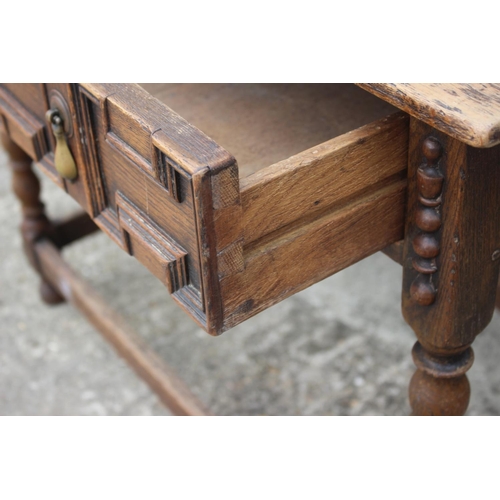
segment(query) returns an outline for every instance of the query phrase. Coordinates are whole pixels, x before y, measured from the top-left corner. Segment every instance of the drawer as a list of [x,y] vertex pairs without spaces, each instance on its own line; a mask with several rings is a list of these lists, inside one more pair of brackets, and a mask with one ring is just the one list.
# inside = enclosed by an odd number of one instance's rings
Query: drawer
[[[354,85],[178,84],[42,84],[0,86],[0,126],[33,157],[46,174],[73,196],[113,241],[141,262],[166,285],[175,300],[210,334],[219,334],[289,296],[403,238],[408,142],[408,117]],[[73,183],[60,178],[54,168],[54,140],[43,119],[56,92],[66,100],[72,123],[72,134],[67,141],[77,163],[78,177]]]
[[54,166],[55,137],[46,121],[45,115],[48,110],[56,106],[61,110],[66,118],[65,128],[67,141],[77,166],[78,172],[82,169],[83,155],[80,130],[78,126],[77,110],[74,101],[76,85],[66,84],[0,84],[0,131],[4,130],[37,164],[40,169],[57,184],[72,196],[86,210],[88,197],[85,192],[85,184],[80,175],[73,183],[63,179],[57,172]]

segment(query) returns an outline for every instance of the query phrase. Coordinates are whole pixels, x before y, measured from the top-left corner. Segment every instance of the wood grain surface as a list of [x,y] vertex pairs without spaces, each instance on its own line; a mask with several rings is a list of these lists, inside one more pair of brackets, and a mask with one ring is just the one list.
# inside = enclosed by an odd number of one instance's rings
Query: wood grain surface
[[408,117],[403,113],[396,113],[386,118],[381,119],[319,145],[262,170],[241,182],[241,192],[243,211],[244,240],[247,244],[293,222],[307,217],[312,220],[334,204],[341,204],[350,198],[355,197],[394,176],[406,177],[408,130]]
[[350,84],[140,84],[149,92],[192,124],[201,130],[234,155],[238,162],[241,179],[273,164],[387,115],[395,111],[392,106]]
[[[490,214],[500,207],[500,146],[483,150],[470,147],[413,119],[410,130],[410,160],[408,202],[403,260],[404,275],[403,292],[403,313],[424,346],[430,345],[444,354],[468,346],[490,321],[493,314],[500,261],[500,220]],[[422,230],[416,214],[424,208],[417,189],[418,183],[417,172],[426,162],[422,149],[423,140],[429,137],[438,140],[443,150],[437,164],[444,178],[438,211],[442,222],[438,230],[429,233]],[[424,256],[434,244],[436,248],[435,265],[436,271],[432,273],[432,281],[437,291],[435,300],[431,305],[422,306],[411,297],[411,285],[420,273],[413,261]],[[426,247],[422,245],[422,235],[428,235]]]
[[469,145],[480,148],[490,147],[500,143],[500,84],[486,83],[475,83],[471,84],[459,83],[421,83],[417,84],[401,83],[380,83],[375,84],[358,84],[361,88],[365,89],[424,122],[449,135]]
[[289,226],[286,232],[273,234],[273,238],[247,250],[245,254],[245,271],[227,276],[220,281],[224,307],[224,330],[231,328],[270,306],[339,271],[401,239],[403,235],[405,203],[406,179],[394,181],[368,195],[357,197],[349,203],[303,225]]
[[413,350],[413,357],[417,370],[410,385],[410,400],[415,415],[462,415],[467,408],[470,388],[465,372],[471,367],[474,358],[471,345],[475,338],[489,323],[493,315],[500,260],[500,220],[494,216],[500,206],[500,146],[484,149],[473,148],[413,118],[410,125],[408,200],[403,257],[403,281],[402,308],[404,317],[416,333],[418,341]]

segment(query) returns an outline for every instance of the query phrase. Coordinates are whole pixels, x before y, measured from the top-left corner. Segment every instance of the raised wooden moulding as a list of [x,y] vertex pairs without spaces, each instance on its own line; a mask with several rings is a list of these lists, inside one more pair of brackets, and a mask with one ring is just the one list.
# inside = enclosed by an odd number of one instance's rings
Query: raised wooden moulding
[[[125,251],[137,258],[166,285],[175,300],[210,334],[221,333],[287,297],[403,238],[408,140],[408,117],[353,85],[312,85],[70,84],[56,87],[49,85],[14,85],[0,87],[0,126],[39,163],[46,173],[77,200],[101,229]],[[55,90],[67,100],[73,121],[73,137],[67,138],[80,174],[73,184],[60,179],[53,167],[53,140],[42,119]]]

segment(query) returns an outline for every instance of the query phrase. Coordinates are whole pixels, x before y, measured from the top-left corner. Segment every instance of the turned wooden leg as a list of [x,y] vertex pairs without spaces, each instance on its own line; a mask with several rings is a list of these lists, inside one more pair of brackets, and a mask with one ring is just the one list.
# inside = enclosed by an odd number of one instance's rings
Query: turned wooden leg
[[408,203],[403,254],[403,283],[402,306],[405,319],[415,331],[418,340],[413,350],[413,357],[417,370],[410,384],[410,401],[414,415],[463,415],[469,403],[470,388],[466,373],[473,363],[472,341],[490,322],[494,309],[500,259],[500,219],[494,215],[500,207],[500,148],[478,149],[466,145],[412,118],[410,125]]
[[474,358],[472,348],[468,348],[463,352],[454,356],[436,356],[423,348],[418,341],[412,351],[414,361],[417,369],[410,383],[410,402],[414,415],[463,415],[468,407],[470,395],[470,385],[465,372],[471,367]]
[[[25,252],[32,266],[40,273],[40,269],[34,251],[34,243],[42,237],[54,235],[54,228],[44,213],[44,205],[40,199],[40,183],[32,168],[32,159],[8,137],[2,133],[2,143],[9,156],[10,163],[13,173],[12,184],[13,190],[21,204],[23,216],[21,226],[21,231]],[[42,300],[48,304],[58,304],[65,300],[41,275],[40,293]]]

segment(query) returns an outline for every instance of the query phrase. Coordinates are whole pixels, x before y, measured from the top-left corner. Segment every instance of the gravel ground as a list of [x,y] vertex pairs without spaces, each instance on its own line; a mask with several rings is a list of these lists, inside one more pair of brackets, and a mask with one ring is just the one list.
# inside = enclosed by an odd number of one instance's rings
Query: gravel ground
[[[217,338],[212,338],[200,329],[173,303],[164,287],[139,264],[124,253],[102,234],[96,234],[66,249],[65,253],[72,263],[98,290],[187,382],[193,391],[217,415],[404,415],[408,413],[407,386],[413,370],[410,353],[415,336],[402,318],[400,311],[401,268],[382,254],[377,254],[286,300]],[[48,308],[38,298],[38,279],[24,259],[17,227],[20,220],[19,206],[9,190],[10,174],[4,153],[0,151],[0,415],[169,415],[168,411],[84,319],[67,304]],[[500,340],[498,336],[500,317],[496,312],[493,321],[474,343],[476,361],[469,374],[473,392],[468,415],[500,415]],[[48,181],[44,181],[44,198],[50,215],[70,214],[76,210],[74,202]]]

